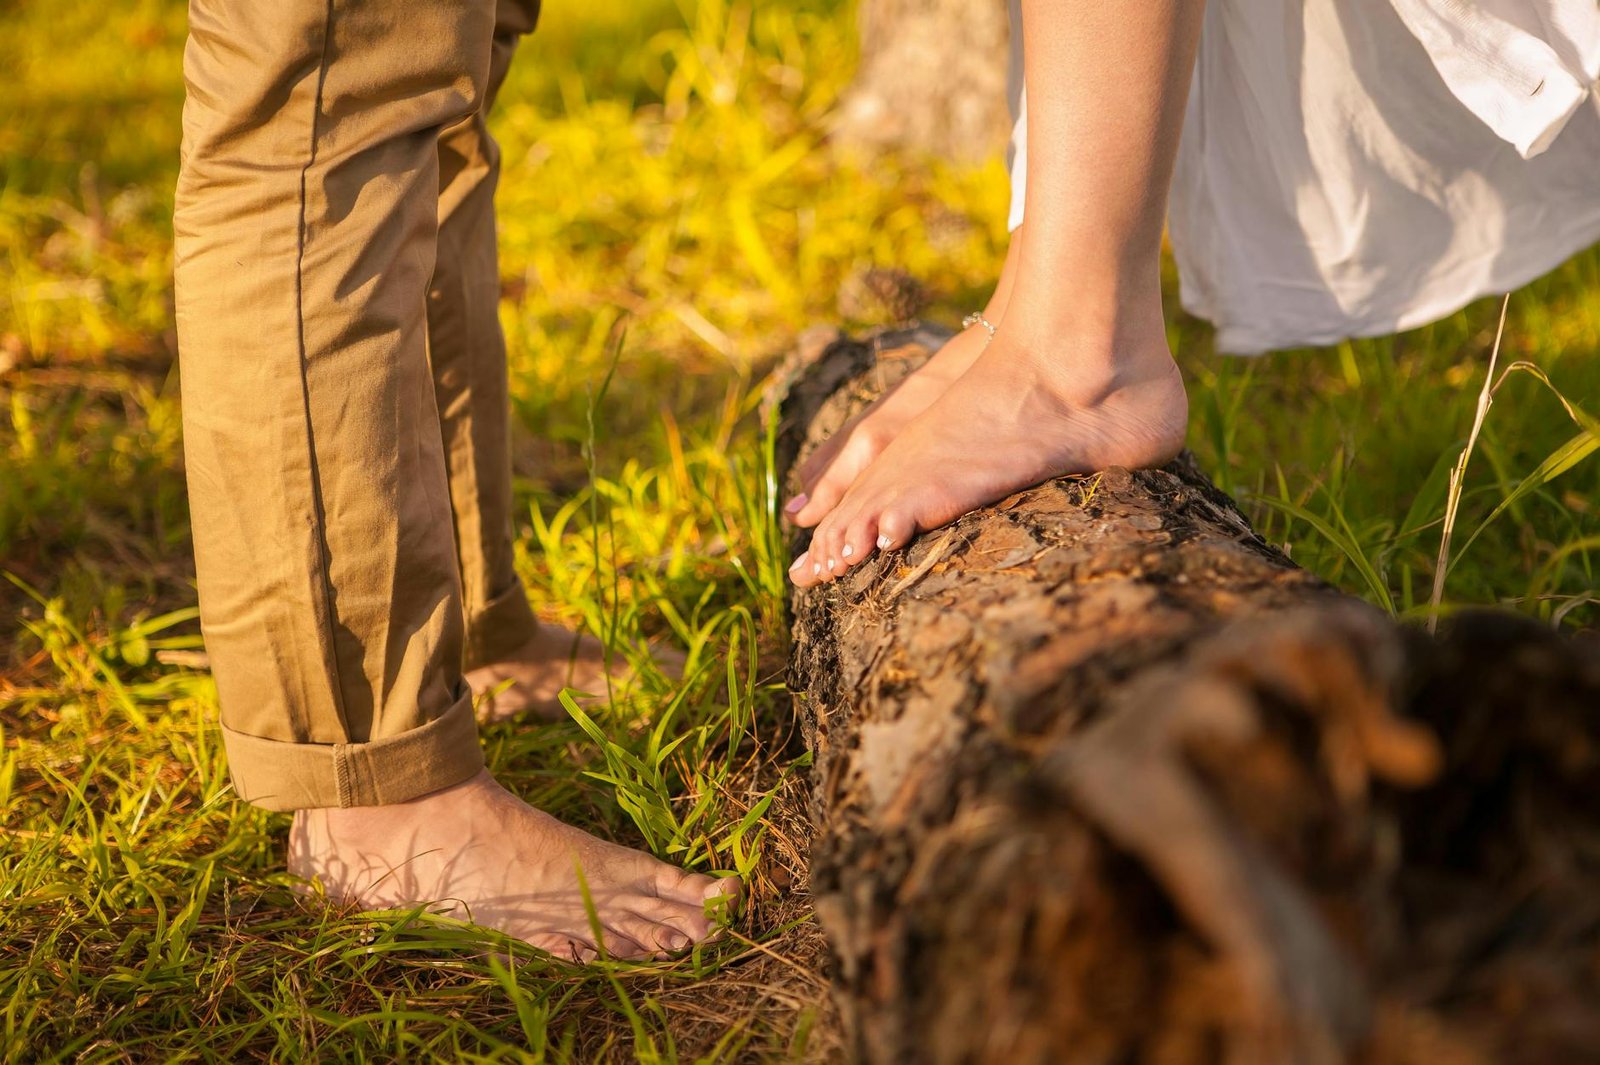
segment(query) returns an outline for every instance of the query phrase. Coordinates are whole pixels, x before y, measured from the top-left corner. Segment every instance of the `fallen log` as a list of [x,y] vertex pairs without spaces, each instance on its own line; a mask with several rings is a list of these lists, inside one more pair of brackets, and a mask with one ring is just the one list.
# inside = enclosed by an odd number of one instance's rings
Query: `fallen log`
[[[1059,479],[1012,496],[793,599],[792,684],[814,760],[812,896],[833,955],[832,981],[850,1046],[863,1061],[1283,1065],[1586,1061],[1600,1054],[1600,654],[1510,614],[1461,614],[1433,640],[1324,585],[1259,537],[1186,455],[1165,468]],[[778,412],[781,474],[948,337],[925,328],[858,341],[837,337],[795,370]]]

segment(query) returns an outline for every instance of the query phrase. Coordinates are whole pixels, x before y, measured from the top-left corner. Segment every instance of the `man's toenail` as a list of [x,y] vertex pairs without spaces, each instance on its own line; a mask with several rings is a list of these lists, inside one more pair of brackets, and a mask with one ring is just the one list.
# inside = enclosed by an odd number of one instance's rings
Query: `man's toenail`
[[668,937],[667,944],[668,949],[672,951],[680,951],[686,948],[689,943],[687,936],[680,934],[675,934]]
[[892,542],[891,538],[886,535],[880,535],[877,539],[876,544],[879,549],[887,549],[891,546]]
[[846,543],[841,550],[841,556],[847,558],[853,555],[854,551],[853,547]]
[[784,509],[787,514],[793,514],[797,513],[804,508],[808,501],[808,496],[804,493],[796,496],[787,503]]

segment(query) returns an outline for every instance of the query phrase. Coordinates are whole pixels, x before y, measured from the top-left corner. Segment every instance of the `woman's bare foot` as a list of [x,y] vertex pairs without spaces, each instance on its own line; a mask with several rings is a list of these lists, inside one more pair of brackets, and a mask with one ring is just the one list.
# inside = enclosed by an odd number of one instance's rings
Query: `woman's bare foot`
[[[437,910],[516,937],[566,960],[593,961],[602,945],[607,955],[623,958],[661,957],[708,938],[715,929],[705,904],[728,905],[737,897],[738,880],[687,873],[644,853],[598,839],[525,804],[482,771],[468,781],[409,802],[388,806],[304,810],[296,813],[289,838],[288,865],[293,876],[320,880],[329,897],[370,909],[391,909],[438,903]],[[596,941],[579,878],[580,871],[600,927],[603,944]]]
[[805,490],[787,503],[784,512],[800,527],[815,526],[838,505],[857,478],[910,423],[940,398],[977,360],[990,336],[982,325],[973,325],[952,338],[923,364],[824,442],[796,471]]
[[917,532],[935,528],[1020,489],[1061,474],[1091,472],[1112,466],[1145,467],[1168,462],[1183,446],[1187,421],[1187,396],[1158,324],[1118,343],[1057,344],[1045,355],[1034,354],[1038,346],[1009,342],[1004,331],[963,376],[923,414],[905,428],[817,528],[809,548],[790,568],[791,579],[802,588],[839,577],[875,550],[901,547]]
[[[544,721],[565,721],[567,714],[558,697],[565,688],[602,695],[629,682],[634,674],[626,658],[614,653],[608,656],[604,644],[596,638],[549,622],[541,623],[531,639],[504,660],[470,670],[464,675],[477,701],[478,718],[487,724],[525,715]],[[682,654],[663,648],[651,651],[657,667],[670,676],[680,675],[684,662]]]
[[[838,430],[802,463],[796,471],[804,491],[785,504],[785,513],[798,527],[814,527],[839,503],[854,482],[889,444],[973,365],[990,340],[990,332],[981,324],[965,328],[931,356],[926,363]],[[1013,233],[996,287],[982,314],[996,328],[1003,321],[1019,267],[1023,228]]]

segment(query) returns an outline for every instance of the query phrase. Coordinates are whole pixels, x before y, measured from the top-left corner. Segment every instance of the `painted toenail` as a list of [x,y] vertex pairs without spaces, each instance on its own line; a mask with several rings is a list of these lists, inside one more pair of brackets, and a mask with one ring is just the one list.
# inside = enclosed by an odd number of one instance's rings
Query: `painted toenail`
[[847,558],[852,556],[854,552],[853,546],[846,544],[841,548],[841,556]]
[[887,549],[891,546],[892,542],[891,538],[886,535],[880,535],[875,543],[879,549]]
[[831,573],[836,567],[836,560],[830,558],[827,563],[827,568]]
[[813,566],[813,575],[820,575],[822,571],[822,565],[819,563],[815,563]]
[[787,514],[793,514],[797,513],[804,508],[808,501],[808,496],[803,493],[796,496],[787,503],[784,509]]
[[797,557],[791,565],[790,570],[792,572],[798,571],[803,567],[809,556],[807,552],[803,552],[800,556]]

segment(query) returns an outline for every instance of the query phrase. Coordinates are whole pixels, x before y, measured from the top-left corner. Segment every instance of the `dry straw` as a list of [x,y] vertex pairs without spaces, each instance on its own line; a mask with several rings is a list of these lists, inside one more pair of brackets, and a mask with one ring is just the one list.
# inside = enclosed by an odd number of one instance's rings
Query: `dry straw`
[[1435,569],[1430,604],[1428,627],[1430,634],[1436,632],[1449,560],[1451,542],[1463,488],[1465,470],[1493,400],[1496,365],[1504,331],[1510,297],[1508,292],[1503,301],[1495,338],[1483,386],[1479,396],[1473,424],[1468,440],[1451,472],[1446,504],[1440,549]]

